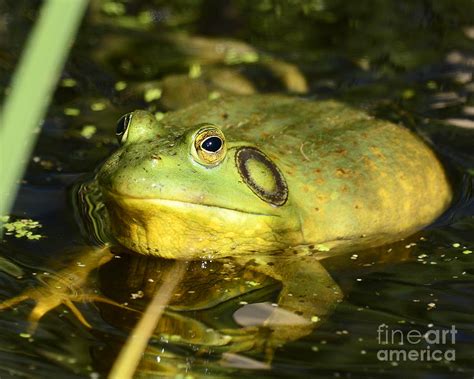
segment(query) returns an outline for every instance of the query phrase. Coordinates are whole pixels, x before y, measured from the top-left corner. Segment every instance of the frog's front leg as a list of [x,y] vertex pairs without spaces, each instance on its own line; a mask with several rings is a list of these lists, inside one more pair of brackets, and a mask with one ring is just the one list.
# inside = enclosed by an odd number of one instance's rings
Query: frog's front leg
[[40,283],[38,287],[28,289],[18,296],[0,303],[0,310],[12,307],[26,300],[35,300],[35,305],[29,316],[30,325],[29,330],[30,334],[34,332],[40,319],[47,313],[62,304],[68,307],[77,318],[81,322],[88,327],[90,326],[73,302],[76,301],[100,301],[118,305],[117,303],[97,295],[81,292],[81,287],[84,286],[91,271],[110,261],[113,258],[108,245],[100,248],[87,248],[78,255],[75,264],[56,273],[44,273],[37,276]]
[[[263,324],[271,330],[271,335],[267,343],[267,354],[277,346],[300,338],[310,334],[316,323],[329,314],[342,299],[342,293],[339,287],[327,271],[314,256],[307,255],[300,247],[295,254],[285,254],[281,256],[267,256],[254,259],[246,263],[254,270],[266,274],[281,282],[283,286],[278,299],[278,307],[266,319]],[[293,314],[300,316],[295,318]]]

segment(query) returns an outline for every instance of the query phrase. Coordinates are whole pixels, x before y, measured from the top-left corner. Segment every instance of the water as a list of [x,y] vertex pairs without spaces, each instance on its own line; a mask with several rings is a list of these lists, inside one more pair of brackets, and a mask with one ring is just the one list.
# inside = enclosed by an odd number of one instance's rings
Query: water
[[[201,69],[205,77],[207,70],[231,67],[221,62],[205,62],[176,44],[174,35],[181,31],[212,37],[237,39],[300,68],[309,83],[309,97],[334,98],[367,109],[377,117],[404,123],[432,144],[448,166],[456,184],[456,198],[450,210],[433,225],[373,260],[364,258],[364,252],[330,260],[326,264],[343,289],[347,297],[310,336],[287,344],[276,352],[271,369],[257,369],[254,362],[241,362],[224,368],[218,348],[199,354],[189,346],[169,339],[154,340],[141,371],[145,375],[159,356],[163,367],[173,366],[196,375],[248,377],[419,377],[473,377],[474,309],[474,253],[474,206],[471,181],[474,173],[473,124],[474,9],[471,1],[401,2],[356,2],[320,1],[233,1],[166,1],[92,2],[44,124],[12,213],[14,218],[29,218],[39,221],[43,228],[34,230],[46,236],[35,242],[6,235],[0,249],[7,262],[0,262],[0,297],[6,300],[37,284],[44,271],[54,273],[87,242],[75,223],[66,189],[83,173],[90,172],[115,147],[114,127],[119,115],[140,107],[163,113],[188,97],[163,91],[162,97],[147,102],[143,94],[151,82]],[[89,303],[78,306],[94,328],[86,329],[63,305],[43,317],[34,336],[26,335],[28,313],[34,304],[30,302],[0,313],[0,377],[88,377],[107,372],[137,315]],[[2,99],[40,2],[8,1],[0,5],[0,91]],[[191,319],[222,327],[233,327],[232,315],[243,301],[275,300],[279,285],[270,284],[247,297],[227,302],[209,311],[191,313]],[[284,85],[268,69],[255,62],[231,66],[246,75],[260,92],[285,91]],[[392,350],[409,349],[420,355],[422,350],[455,350],[455,359],[404,359],[384,360],[383,351],[388,347]],[[106,290],[121,268],[112,266],[95,276],[90,288]],[[408,333],[430,335],[435,343],[406,343]],[[455,325],[455,340],[434,341],[436,331],[449,330]],[[204,89],[198,86],[193,95],[204,96],[223,89],[212,84]],[[118,288],[109,286],[110,297],[120,297]],[[379,331],[396,332],[388,341]],[[261,361],[259,354],[250,354],[251,358]],[[157,94],[148,91],[148,100]]]

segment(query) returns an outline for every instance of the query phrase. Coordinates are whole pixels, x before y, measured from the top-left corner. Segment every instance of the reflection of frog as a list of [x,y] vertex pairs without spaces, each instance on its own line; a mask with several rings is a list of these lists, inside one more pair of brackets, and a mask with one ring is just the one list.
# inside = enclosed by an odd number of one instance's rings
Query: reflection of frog
[[[318,260],[331,255],[390,243],[413,233],[431,222],[445,210],[451,199],[451,191],[442,167],[432,151],[417,137],[407,130],[387,122],[373,119],[364,113],[333,101],[312,101],[281,96],[257,95],[222,98],[199,103],[185,109],[167,114],[159,121],[146,111],[136,111],[121,118],[116,131],[121,145],[98,170],[93,180],[81,186],[78,195],[93,220],[94,232],[103,241],[107,234],[131,251],[144,255],[183,260],[230,260],[236,265],[273,278],[283,283],[278,301],[280,308],[300,315],[297,327],[286,318],[287,313],[273,313],[265,323],[272,331],[272,345],[293,340],[309,333],[312,328],[311,321],[324,316],[341,297],[340,290]],[[36,318],[62,302],[61,298],[31,292],[4,304],[11,305],[29,296],[37,299]],[[110,258],[97,253],[95,258],[87,255],[82,261],[89,269],[75,268],[72,282]],[[71,306],[69,297],[65,302]]]

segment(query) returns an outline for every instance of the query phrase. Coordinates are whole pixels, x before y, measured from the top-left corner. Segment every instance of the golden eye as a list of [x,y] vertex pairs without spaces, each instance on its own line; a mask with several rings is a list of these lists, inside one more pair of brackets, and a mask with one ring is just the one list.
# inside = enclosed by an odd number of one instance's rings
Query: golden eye
[[216,166],[224,159],[226,152],[226,145],[224,136],[221,130],[213,126],[206,126],[197,131],[194,138],[193,149],[193,156],[198,163],[208,166]]

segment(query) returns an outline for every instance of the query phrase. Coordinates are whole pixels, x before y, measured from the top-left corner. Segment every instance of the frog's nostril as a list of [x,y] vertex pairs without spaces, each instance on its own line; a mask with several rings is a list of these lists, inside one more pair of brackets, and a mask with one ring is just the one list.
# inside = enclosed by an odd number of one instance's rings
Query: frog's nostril
[[162,159],[160,155],[156,154],[152,154],[151,156],[152,160],[154,160],[158,161]]

